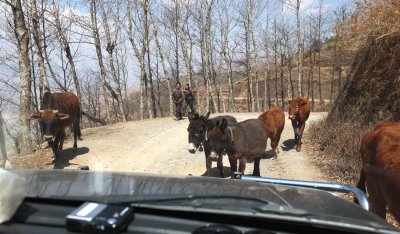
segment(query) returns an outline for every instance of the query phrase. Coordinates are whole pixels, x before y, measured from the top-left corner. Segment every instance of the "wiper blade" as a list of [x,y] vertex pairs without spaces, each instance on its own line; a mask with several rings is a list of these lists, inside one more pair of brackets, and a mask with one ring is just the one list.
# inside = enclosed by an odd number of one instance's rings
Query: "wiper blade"
[[[164,205],[183,206],[199,208],[201,207],[203,208],[218,207],[218,205],[211,205],[206,202],[206,200],[211,199],[219,200],[232,199],[238,201],[251,202],[260,204],[262,205],[258,205],[238,206],[238,202],[231,204],[236,208],[235,210],[249,211],[254,212],[267,214],[286,215],[302,217],[312,215],[307,210],[291,207],[293,206],[283,205],[258,198],[244,196],[222,195],[188,195],[166,196],[164,195],[160,197],[153,197],[142,199],[131,199],[123,201],[119,201],[118,204],[131,205],[129,206],[152,205]],[[225,205],[220,205],[223,210],[231,210]]]
[[258,198],[244,196],[222,195],[196,195],[190,194],[188,195],[162,195],[156,196],[152,195],[149,197],[144,197],[142,196],[134,198],[131,197],[127,199],[112,199],[113,201],[110,200],[107,202],[129,205],[144,203],[166,203],[170,202],[189,201],[199,200],[216,199],[230,199],[246,201],[261,203],[261,204],[266,205],[270,204],[270,202],[266,200]]

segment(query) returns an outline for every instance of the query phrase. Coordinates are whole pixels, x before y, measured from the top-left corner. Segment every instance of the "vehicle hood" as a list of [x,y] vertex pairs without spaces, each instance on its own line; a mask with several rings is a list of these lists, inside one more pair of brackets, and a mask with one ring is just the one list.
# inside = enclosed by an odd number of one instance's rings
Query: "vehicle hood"
[[392,228],[385,221],[372,213],[351,202],[324,191],[313,189],[259,183],[259,182],[204,177],[160,175],[139,173],[123,173],[71,170],[12,170],[16,173],[25,177],[28,183],[28,197],[73,199],[78,198],[85,198],[89,200],[106,201],[113,197],[122,197],[126,198],[147,195],[211,195],[251,197],[258,198],[281,205],[287,205],[292,207],[305,210],[309,213],[314,214],[324,220],[338,221],[343,220],[359,225],[365,225],[378,228]]

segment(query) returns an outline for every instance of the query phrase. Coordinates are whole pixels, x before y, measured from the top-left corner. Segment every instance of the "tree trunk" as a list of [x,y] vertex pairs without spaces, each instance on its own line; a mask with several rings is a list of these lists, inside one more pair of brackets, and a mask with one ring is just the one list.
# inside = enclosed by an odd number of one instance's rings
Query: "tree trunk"
[[131,1],[127,1],[128,26],[128,37],[134,50],[135,55],[139,61],[140,65],[141,76],[140,77],[140,105],[139,109],[140,115],[140,119],[143,120],[144,118],[144,111],[145,91],[145,86],[144,82],[147,76],[146,73],[144,59],[145,61],[145,54],[146,50],[145,46],[142,45],[142,49],[140,53],[139,50],[137,46],[136,45],[133,35],[133,31],[131,13]]
[[[247,22],[245,26],[245,58],[246,75],[248,92],[248,111],[254,112],[255,108],[253,100],[254,95],[253,92],[253,81],[251,76],[250,53],[250,30],[248,22],[249,24],[249,19],[245,19],[247,20]],[[246,17],[249,18],[248,14]]]
[[329,98],[330,102],[331,106],[332,106],[334,94],[334,83],[335,73],[336,63],[337,45],[337,39],[335,36],[334,41],[334,49],[332,57],[332,70],[331,83],[330,100]]
[[320,49],[318,52],[318,76],[319,92],[319,96],[320,102],[319,100],[320,111],[323,111],[324,102],[322,94],[322,88],[321,77],[321,73],[320,56]]
[[167,80],[167,84],[169,100],[169,116],[173,116],[173,107],[172,94],[171,81],[171,77],[166,67],[164,56],[164,52],[159,41],[158,36],[158,28],[156,23],[154,21],[153,24],[153,35],[159,52],[161,63],[162,65],[165,78]]
[[111,35],[109,27],[108,20],[104,5],[104,0],[100,0],[99,2],[102,13],[102,19],[104,27],[106,37],[107,47],[106,49],[108,53],[110,67],[113,80],[115,84],[116,89],[117,99],[119,110],[120,111],[123,122],[127,122],[122,95],[121,84],[120,79],[118,78],[116,70],[114,65],[113,52],[115,47],[115,43],[111,40]]
[[19,152],[23,154],[27,154],[32,152],[32,143],[30,131],[30,111],[32,94],[31,93],[31,72],[29,54],[29,33],[25,23],[24,13],[23,12],[21,2],[20,0],[15,0],[11,2],[6,2],[11,6],[13,15],[14,31],[17,40],[18,54],[19,60],[20,82],[20,88],[19,119],[18,143],[19,147]]
[[257,111],[260,112],[261,112],[261,109],[259,97],[259,85],[258,68],[257,69],[258,61],[258,54],[254,36],[254,30],[251,30],[252,41],[253,45],[254,55],[254,71],[255,75],[256,89],[256,94],[255,98],[257,107]]
[[4,128],[4,119],[3,119],[1,111],[0,112],[0,153],[2,156],[2,168],[4,169],[6,168],[6,164],[8,164],[8,161],[6,147],[5,139]]
[[236,108],[235,105],[233,89],[234,89],[233,85],[232,76],[233,78],[232,63],[232,59],[229,59],[229,64],[228,62],[229,66],[228,77],[229,88],[230,98],[229,97],[231,104],[231,105],[233,112],[236,112]]
[[109,107],[110,106],[105,87],[109,86],[106,80],[107,74],[106,75],[106,70],[103,63],[102,51],[101,50],[100,39],[98,30],[97,25],[97,18],[96,13],[97,15],[96,4],[96,0],[92,0],[91,3],[90,12],[91,10],[92,31],[95,44],[96,52],[100,69],[100,75],[103,86],[104,104],[105,102],[106,111],[107,121],[111,121],[111,115]]
[[[68,90],[58,79],[55,73],[52,68],[51,63],[50,63],[47,51],[46,37],[45,22],[44,14],[42,14],[42,21],[43,33],[42,31],[43,37],[43,50],[44,58],[47,64],[47,66],[50,72],[51,76],[56,83],[64,92],[68,92]],[[43,0],[42,2],[42,11],[44,11]]]
[[[143,27],[144,31],[143,40],[143,47],[145,47],[145,52],[147,53],[148,79],[150,87],[150,100],[148,97],[148,93],[146,90],[146,96],[150,118],[153,118],[157,116],[156,107],[156,102],[154,93],[154,89],[153,82],[151,66],[150,53],[149,29],[148,19],[149,11],[149,5],[148,0],[144,0],[143,3]],[[146,85],[146,89],[147,91],[147,87]]]
[[274,61],[275,79],[275,106],[277,106],[279,105],[279,101],[278,94],[279,96],[278,89],[278,60],[277,62],[278,51],[277,30],[276,23],[276,19],[274,19]]
[[[284,73],[284,55],[285,54],[281,53],[280,62],[281,60],[280,65],[280,82],[281,88],[280,86],[281,96],[281,103],[282,109],[283,111],[285,106],[284,97],[284,75],[283,77]],[[280,45],[281,46],[282,46],[281,42]],[[291,83],[287,84],[290,85],[290,84]]]
[[59,16],[58,8],[56,7],[54,1],[53,3],[53,15],[55,18],[55,26],[56,28],[63,47],[66,54],[66,56],[70,65],[70,68],[75,86],[76,87],[77,95],[79,102],[81,102],[81,93],[79,80],[77,75],[74,61],[70,48],[69,43],[67,39],[64,34],[62,27],[61,29],[61,24]]
[[269,24],[269,16],[267,15],[266,29],[265,42],[265,57],[266,55],[265,64],[266,64],[264,82],[264,102],[263,109],[264,111],[267,109],[267,105],[268,105],[268,109],[271,108],[271,104],[270,85],[269,66],[269,38],[268,34]]
[[301,39],[300,22],[300,18],[299,14],[300,10],[300,0],[297,0],[296,3],[296,14],[297,30],[296,34],[297,38],[297,42],[298,58],[297,64],[298,70],[297,68],[298,74],[298,90],[299,96],[303,96],[302,85],[303,76],[302,78],[303,71],[303,62],[302,60],[303,58],[301,46]]
[[179,24],[179,5],[178,0],[175,0],[175,20],[174,24],[175,30],[175,47],[176,71],[176,82],[178,82],[180,81],[179,76],[179,42],[178,38]]
[[41,41],[42,41],[41,36],[42,35],[39,24],[39,20],[37,12],[36,0],[31,0],[31,4],[32,26],[32,30],[33,34],[36,59],[39,67],[40,77],[39,87],[40,95],[40,101],[42,98],[42,96],[45,91],[50,91],[50,88],[46,74],[46,69],[44,63],[43,53],[42,49],[43,47]]

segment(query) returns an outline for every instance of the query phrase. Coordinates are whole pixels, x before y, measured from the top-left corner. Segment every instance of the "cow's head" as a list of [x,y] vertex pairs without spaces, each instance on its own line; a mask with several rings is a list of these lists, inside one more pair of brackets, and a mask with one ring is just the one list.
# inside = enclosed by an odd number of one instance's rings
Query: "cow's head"
[[207,137],[208,143],[210,150],[210,155],[206,155],[212,160],[217,160],[219,155],[220,155],[225,152],[223,151],[228,148],[230,144],[230,140],[229,139],[225,133],[225,129],[228,127],[228,123],[226,119],[224,118],[221,120],[223,121],[217,120],[215,125],[209,132],[208,130]]
[[288,118],[292,120],[295,120],[297,115],[298,115],[299,111],[299,104],[297,99],[291,99],[293,100],[288,100],[288,111],[289,115]]
[[289,100],[288,99],[289,107],[289,116],[288,118],[292,120],[295,120],[298,115],[299,117],[299,110],[300,110],[302,106],[306,105],[309,101],[308,95],[307,97],[299,97],[295,99]]
[[188,151],[191,153],[195,153],[198,149],[202,152],[201,143],[204,141],[206,132],[208,127],[208,120],[210,113],[209,111],[206,115],[203,115],[199,116],[199,114],[195,113],[194,114],[190,113],[188,116],[189,121],[189,125],[187,129],[188,133],[188,137],[189,145]]
[[63,120],[69,118],[68,114],[61,113],[57,111],[59,110],[45,109],[47,110],[40,110],[40,112],[31,115],[31,119],[34,119],[38,120],[45,140],[50,140],[55,136],[56,132],[57,125],[59,125],[60,120]]

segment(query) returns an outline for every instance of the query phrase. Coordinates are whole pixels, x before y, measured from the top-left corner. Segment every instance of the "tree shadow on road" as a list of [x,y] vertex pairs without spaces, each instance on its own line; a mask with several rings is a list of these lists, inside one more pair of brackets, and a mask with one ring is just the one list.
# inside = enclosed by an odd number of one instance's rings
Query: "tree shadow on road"
[[[219,171],[217,167],[213,167],[212,169],[211,167],[211,177],[214,177],[221,178],[220,175]],[[225,177],[223,178],[227,178],[230,177],[231,172],[230,167],[223,166],[225,167],[223,167],[224,175]],[[206,171],[200,176],[207,176],[207,171]]]
[[73,148],[66,149],[61,151],[60,154],[59,158],[53,160],[54,165],[54,169],[63,169],[71,165],[77,165],[78,167],[78,164],[74,164],[69,162],[71,160],[80,155],[81,155],[85,154],[89,152],[89,148],[85,147],[75,148],[75,153]]
[[292,149],[294,149],[295,143],[294,139],[289,139],[284,141],[283,140],[282,146],[283,144],[282,149],[284,151],[288,151]]

